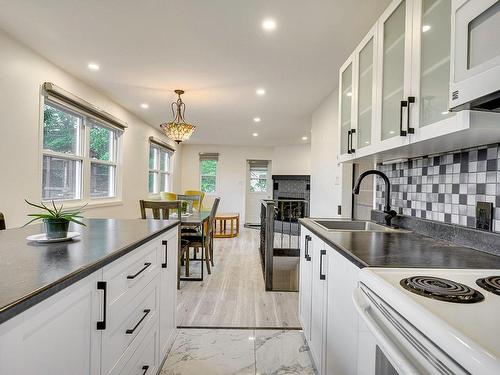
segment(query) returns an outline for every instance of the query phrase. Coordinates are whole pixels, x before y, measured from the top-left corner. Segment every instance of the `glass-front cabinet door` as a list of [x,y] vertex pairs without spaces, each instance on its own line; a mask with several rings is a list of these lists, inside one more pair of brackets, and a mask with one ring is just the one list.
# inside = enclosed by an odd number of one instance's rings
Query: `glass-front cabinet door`
[[339,112],[340,132],[339,136],[340,142],[340,155],[348,155],[352,154],[352,111],[353,83],[353,60],[351,56],[340,70],[339,106],[340,110]]
[[408,131],[407,117],[408,97],[410,95],[411,71],[411,33],[413,0],[403,0],[394,2],[386,9],[379,21],[379,55],[378,59],[380,76],[378,80],[380,84],[379,102],[380,110],[379,133],[381,144],[391,147],[409,142],[407,136],[412,130]]
[[357,86],[356,95],[354,99],[356,111],[355,126],[356,132],[354,138],[357,150],[363,153],[364,149],[372,144],[372,127],[376,120],[374,108],[376,104],[376,94],[375,90],[376,84],[374,80],[376,77],[375,65],[376,49],[376,26],[366,36],[356,51],[356,61],[357,73],[355,77],[355,81]]
[[455,114],[448,111],[449,103],[450,71],[451,21],[451,0],[415,0],[413,23],[413,65],[411,94],[415,96],[416,100],[414,106],[409,106],[410,126],[416,129],[416,136],[420,140],[436,136],[436,127],[443,131],[447,127],[455,126]]

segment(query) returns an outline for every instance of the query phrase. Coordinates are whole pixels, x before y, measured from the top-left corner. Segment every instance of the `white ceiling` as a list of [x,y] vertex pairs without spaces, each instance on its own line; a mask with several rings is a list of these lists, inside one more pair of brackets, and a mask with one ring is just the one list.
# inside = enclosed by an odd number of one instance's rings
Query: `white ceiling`
[[[310,115],[325,96],[334,89],[338,79],[338,69],[391,0],[84,0],[0,0],[0,27],[59,66],[100,89],[153,126],[171,119],[170,102],[175,99],[174,89],[180,88],[187,91],[183,98],[187,106],[186,120],[199,127],[189,143],[255,145],[277,145],[301,143],[301,137],[310,135]],[[261,23],[266,16],[277,20],[277,28],[272,34],[262,30]],[[92,61],[99,63],[101,70],[97,72],[88,71],[87,64]],[[267,94],[260,98],[254,93],[257,87],[265,87]],[[140,104],[145,102],[150,104],[149,110],[140,109]],[[252,121],[255,116],[263,118],[258,125]],[[260,137],[252,137],[252,132],[258,132]]]

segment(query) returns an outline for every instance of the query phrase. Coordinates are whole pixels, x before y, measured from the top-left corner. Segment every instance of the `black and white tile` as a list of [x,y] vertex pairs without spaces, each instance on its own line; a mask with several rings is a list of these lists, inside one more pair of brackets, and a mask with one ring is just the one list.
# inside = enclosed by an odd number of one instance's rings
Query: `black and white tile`
[[[492,202],[494,207],[493,230],[500,233],[500,143],[449,153],[413,159],[404,162],[386,165],[379,164],[377,168],[388,175],[392,185],[391,198],[391,204],[400,214],[418,217],[475,228],[476,224],[475,211],[476,202]],[[382,178],[377,178],[376,195],[377,209],[383,209],[385,195]]]

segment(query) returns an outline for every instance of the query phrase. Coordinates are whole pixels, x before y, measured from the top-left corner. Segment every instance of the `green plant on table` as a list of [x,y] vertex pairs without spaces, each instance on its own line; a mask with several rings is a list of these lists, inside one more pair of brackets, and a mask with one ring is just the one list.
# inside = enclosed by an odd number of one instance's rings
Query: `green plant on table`
[[65,209],[62,204],[58,207],[53,200],[52,203],[52,207],[42,202],[38,205],[25,200],[28,205],[38,208],[43,212],[27,214],[33,218],[24,225],[25,226],[40,219],[45,225],[47,238],[52,239],[63,238],[67,236],[70,221],[78,225],[87,226],[80,219],[84,217],[82,215],[83,209],[86,205],[80,207]]

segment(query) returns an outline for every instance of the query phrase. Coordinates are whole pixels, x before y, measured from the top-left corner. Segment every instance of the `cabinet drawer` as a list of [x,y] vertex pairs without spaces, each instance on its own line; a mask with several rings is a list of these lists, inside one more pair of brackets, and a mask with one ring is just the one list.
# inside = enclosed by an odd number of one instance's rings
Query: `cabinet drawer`
[[131,355],[136,349],[138,341],[142,341],[151,327],[158,327],[160,279],[158,274],[153,280],[131,300],[130,304],[115,314],[113,318],[108,318],[108,327],[103,331],[102,342],[102,374],[114,374],[121,373],[119,368],[121,363],[128,361]]
[[144,339],[139,343],[137,348],[123,370],[119,374],[128,375],[152,375],[158,372],[159,361],[158,354],[159,332],[157,326],[153,326],[148,331]]
[[110,322],[116,322],[116,317],[128,309],[132,300],[159,272],[160,266],[159,251],[158,247],[160,242],[153,241],[137,249],[126,256],[117,260],[103,269],[103,279],[108,283],[107,298],[107,304],[108,314]]

